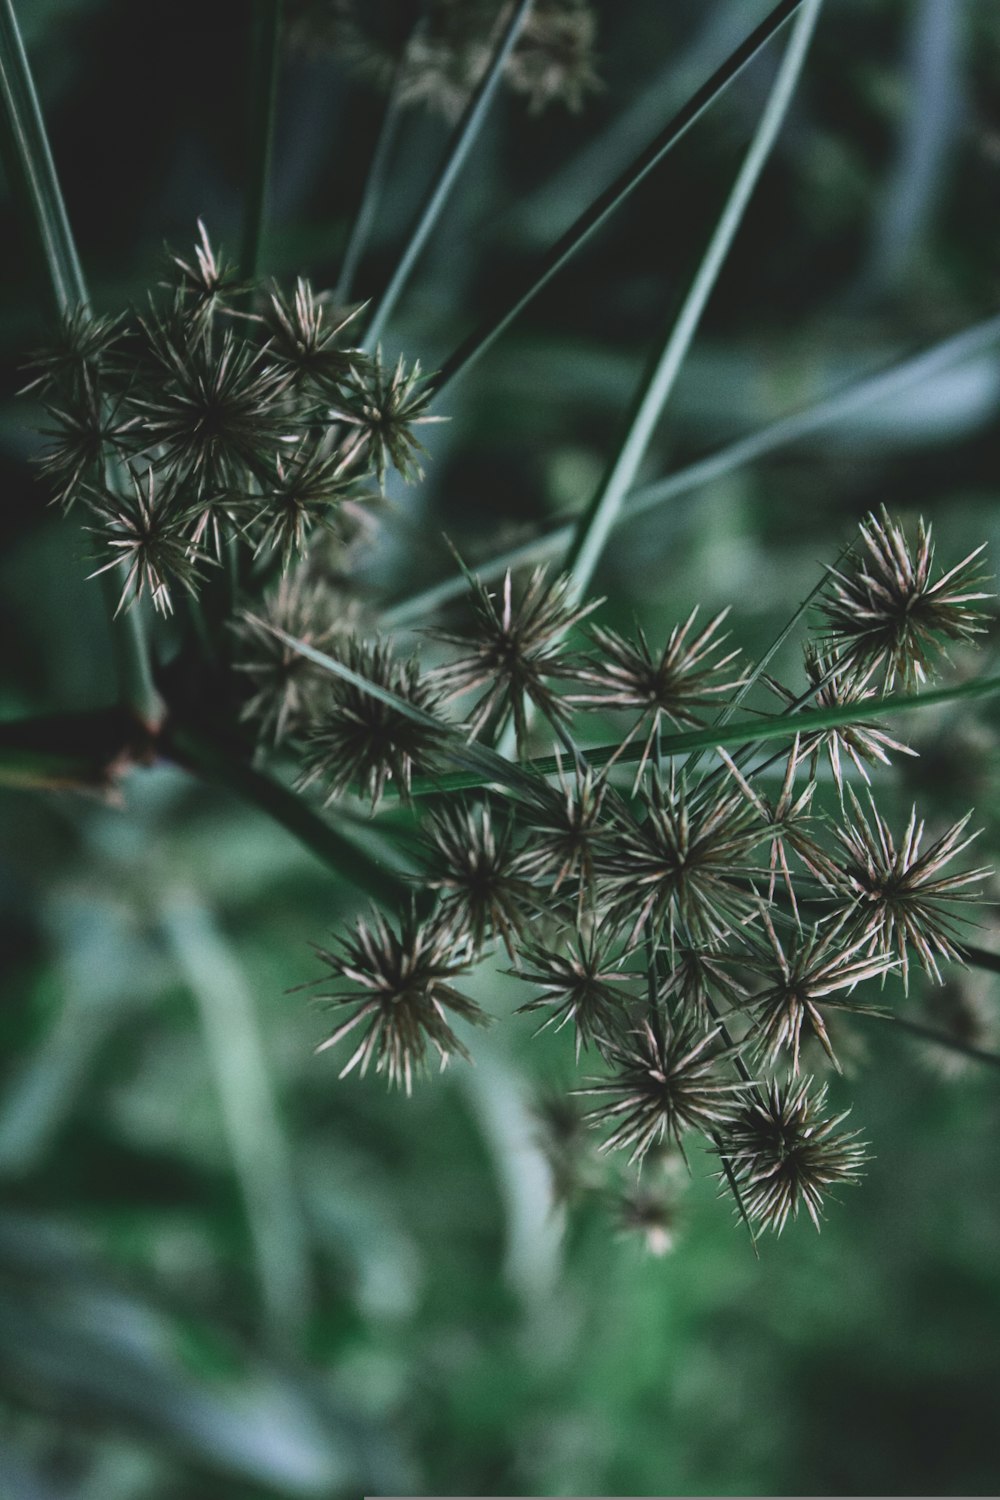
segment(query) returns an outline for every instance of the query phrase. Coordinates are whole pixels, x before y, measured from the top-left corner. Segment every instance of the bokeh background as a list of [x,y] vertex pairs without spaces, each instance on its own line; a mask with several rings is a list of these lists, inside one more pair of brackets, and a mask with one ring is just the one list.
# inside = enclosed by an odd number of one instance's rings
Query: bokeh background
[[[833,1208],[820,1238],[803,1222],[754,1256],[699,1153],[666,1256],[620,1230],[601,1201],[555,1211],[531,1103],[571,1076],[571,1040],[534,1041],[504,978],[478,977],[481,1000],[504,1020],[476,1042],[477,1068],[457,1066],[403,1100],[312,1055],[324,1019],[294,987],[314,977],[310,948],[361,904],[287,834],[226,794],[165,765],[129,776],[119,808],[67,793],[0,790],[0,1495],[5,1500],[302,1500],[362,1494],[994,1494],[1000,1482],[1000,1075],[876,1025],[858,1033],[853,1075],[834,1089],[874,1145],[868,1178]],[[648,458],[649,479],[996,312],[1000,287],[1000,12],[973,0],[828,0],[798,98]],[[443,530],[474,560],[587,502],[616,441],[655,332],[677,307],[774,74],[772,46],[470,375],[450,389],[425,487],[392,499],[364,586],[391,599],[451,572]],[[661,635],[693,606],[734,606],[734,638],[751,653],[768,641],[872,505],[933,520],[942,558],[954,562],[984,539],[998,557],[1000,344],[806,441],[703,487],[617,532],[598,579],[608,622]],[[119,309],[158,279],[164,242],[187,249],[199,214],[226,245],[238,241],[246,159],[250,8],[244,0],[17,0],[83,262],[100,309]],[[765,12],[763,0],[597,0],[601,90],[578,115],[502,96],[385,340],[433,368]],[[5,188],[0,204],[0,711],[5,718],[99,705],[113,693],[106,627],[80,532],[47,509],[32,470],[38,411],[14,397],[24,357],[44,335],[34,270]],[[334,280],[380,123],[381,98],[332,56],[297,52],[284,64],[266,269]],[[918,796],[933,822],[977,805],[984,859],[999,846],[995,708],[915,719],[922,758],[885,779],[885,797],[901,816]],[[447,124],[419,109],[408,116],[356,289],[378,291],[447,140]],[[988,975],[975,993],[976,1044],[997,1045],[1000,992]],[[1000,947],[988,910],[979,941]],[[929,1014],[918,985],[908,1013]]]

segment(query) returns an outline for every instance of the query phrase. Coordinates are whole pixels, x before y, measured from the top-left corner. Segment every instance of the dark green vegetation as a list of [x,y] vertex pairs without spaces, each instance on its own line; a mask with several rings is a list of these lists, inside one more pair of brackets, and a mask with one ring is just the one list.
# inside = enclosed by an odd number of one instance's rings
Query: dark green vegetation
[[[305,802],[289,790],[302,764],[294,735],[318,688],[260,627],[224,628],[235,598],[254,599],[311,532],[339,574],[334,624],[395,627],[397,649],[453,591],[454,548],[494,584],[542,532],[581,590],[606,595],[578,691],[613,692],[637,618],[656,652],[699,603],[699,631],[725,606],[739,659],[658,726],[662,748],[713,715],[712,692],[757,660],[869,513],[885,504],[915,545],[919,514],[933,522],[942,572],[981,545],[1000,556],[993,438],[1000,405],[995,120],[1000,30],[987,8],[827,1],[792,104],[726,260],[717,220],[774,85],[789,26],[659,161],[764,7],[550,4],[507,10],[494,69],[461,115],[492,6],[429,4],[383,130],[381,45],[413,25],[407,3],[359,6],[287,4],[296,49],[274,53],[276,4],[197,6],[21,3],[17,8],[65,196],[66,215],[8,136],[1,314],[5,356],[0,874],[4,1046],[0,1063],[0,1494],[119,1499],[376,1493],[995,1492],[998,997],[989,959],[1000,947],[989,905],[976,905],[978,965],[963,975],[926,928],[909,933],[909,996],[896,976],[858,991],[910,1025],[819,1013],[847,1077],[830,1077],[827,1111],[868,1142],[862,1185],[835,1196],[819,1239],[803,1213],[755,1259],[745,1229],[717,1199],[711,1139],[685,1136],[694,1177],[657,1145],[637,1179],[580,1151],[561,1091],[575,1083],[571,1029],[539,1037],[505,953],[455,982],[464,1004],[504,1018],[489,1031],[454,1030],[477,1059],[387,1098],[381,1077],[336,1079],[351,1050],[312,1057],[336,1021],[309,1008],[316,957],[373,900],[399,905],[400,873],[426,859],[391,793],[408,771],[438,819],[436,879],[456,948],[493,930],[518,948],[525,872],[462,912],[455,854],[486,829],[436,805],[417,719],[374,761],[344,725],[385,727],[358,681],[338,680],[339,716],[306,752],[317,783]],[[884,723],[921,756],[869,767],[881,814],[899,839],[916,799],[932,844],[974,807],[984,834],[954,869],[995,862],[998,826],[992,635],[969,641],[961,601],[933,638],[952,642],[938,701]],[[99,396],[80,384],[52,478],[73,506],[61,516],[31,465],[46,449],[40,390],[13,402],[29,352],[52,340],[51,304],[78,305],[84,276],[100,317],[137,307]],[[126,472],[154,450],[171,500],[156,556],[175,581],[172,616],[109,612],[89,573],[152,503]],[[199,216],[234,260],[233,311],[266,311],[281,373],[190,334],[215,314],[215,262],[191,254]],[[373,303],[346,337],[287,338],[297,275]],[[748,900],[724,884],[649,909],[709,940]],[[777,1228],[783,1209],[745,1181],[764,1126],[758,1110],[733,1131],[727,1158],[748,1212]],[[416,361],[444,377],[421,459],[385,407],[435,389],[409,380]],[[792,1060],[799,1030],[775,985],[761,985],[749,1021]],[[176,247],[188,321],[150,318],[145,292],[167,278],[162,240]],[[628,829],[605,871],[625,907],[650,839]],[[432,711],[402,670],[345,648],[336,659]],[[714,1130],[721,1095],[696,1076],[673,1119]],[[471,788],[498,774],[485,743],[437,768]],[[324,820],[317,791],[359,782],[382,802],[376,819],[348,796]],[[519,966],[551,977],[551,932],[534,921]],[[560,688],[541,674],[522,695],[564,730]],[[878,668],[896,694],[913,690],[914,640]],[[28,120],[5,6],[0,36],[17,119]],[[627,720],[588,710],[587,745],[619,744]],[[568,102],[551,101],[545,48],[572,64]],[[100,424],[119,463],[94,479],[86,441]],[[321,449],[323,400],[342,412],[340,462]],[[801,692],[802,660],[791,640],[767,671]],[[439,687],[473,684],[478,662],[456,646]],[[840,857],[858,873],[870,857],[859,813]],[[858,599],[850,588],[826,610],[844,645]],[[837,822],[837,784],[821,758],[815,804]],[[280,279],[279,302],[241,301],[254,272]],[[556,264],[559,272],[487,348],[510,308]],[[298,630],[327,650],[337,634],[321,611]],[[785,706],[759,685],[733,720]],[[201,357],[227,388],[181,387]],[[647,719],[617,786],[626,795],[652,726]],[[709,303],[690,351],[674,320]],[[291,468],[274,463],[287,426],[304,445]],[[200,551],[197,612],[183,587],[192,545]],[[253,725],[279,752],[251,764]],[[553,737],[534,725],[524,749],[545,757]],[[442,985],[452,954],[421,949]],[[469,613],[434,621],[465,638]],[[615,991],[588,1013],[598,1036]],[[646,1142],[641,1114],[621,1159]],[[405,1082],[406,1046],[385,1064]],[[747,802],[729,832],[747,838]],[[865,791],[848,752],[844,780]]]

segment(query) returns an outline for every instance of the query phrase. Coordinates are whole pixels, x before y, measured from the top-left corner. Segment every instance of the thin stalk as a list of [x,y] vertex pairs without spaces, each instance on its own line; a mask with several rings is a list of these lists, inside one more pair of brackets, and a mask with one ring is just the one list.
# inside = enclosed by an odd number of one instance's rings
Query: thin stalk
[[356,274],[368,244],[371,229],[386,185],[391,154],[402,113],[401,87],[406,57],[405,51],[396,71],[365,182],[360,203],[350,231],[333,297],[338,306],[348,303]]
[[203,902],[192,892],[178,890],[165,901],[161,914],[162,927],[177,966],[197,1003],[209,1065],[214,1078],[225,1134],[242,1195],[255,1259],[263,1315],[273,1346],[296,1352],[308,1324],[311,1296],[308,1237],[301,1203],[296,1191],[293,1151],[282,1124],[268,1061],[248,984],[230,946]]
[[921,1038],[995,1068],[1000,1068],[1000,1055],[974,1046],[933,1028],[892,1013],[870,1010],[857,1010],[856,1015],[891,1022],[893,1025]]
[[627,492],[631,487],[696,332],[702,316],[790,106],[823,0],[805,0],[747,153],[679,313],[637,399],[621,448],[588,508],[578,521],[565,563],[578,598],[586,591]]
[[437,221],[484,122],[504,68],[532,0],[519,0],[499,40],[489,67],[474,92],[456,129],[444,163],[436,181],[425,199],[392,277],[373,310],[363,346],[369,353],[374,350],[416,263]]
[[[995,345],[1000,339],[1000,316],[979,323],[917,354],[785,417],[779,419],[690,464],[666,478],[638,488],[627,495],[612,524],[614,528],[665,503],[688,494],[796,442],[816,434],[883,401],[892,398]],[[507,570],[528,566],[559,555],[571,544],[575,524],[568,521],[542,536],[499,554],[473,569],[484,583],[502,577]],[[385,626],[393,628],[424,619],[466,592],[466,577],[458,574],[388,607],[380,617]]]
[[399,911],[409,900],[411,887],[401,874],[378,861],[362,841],[345,835],[310,807],[305,799],[206,736],[176,724],[166,731],[162,748],[173,760],[253,805],[284,827],[328,867],[391,912]]
[[[78,309],[89,310],[89,298],[55,168],[36,91],[11,0],[0,0],[0,151],[19,206],[21,225],[36,242],[47,272],[47,296],[51,310],[60,318]],[[149,647],[141,616],[133,612],[116,616],[113,591],[105,590],[123,699],[147,726],[155,726],[162,714],[162,704],[154,685]]]
[[251,97],[250,170],[246,198],[240,261],[240,281],[251,282],[257,277],[267,212],[277,100],[283,0],[257,0],[255,31],[251,69]]
[[[665,760],[718,746],[792,738],[801,733],[870,722],[886,716],[948,703],[1000,695],[1000,676],[978,678],[956,686],[917,694],[895,694],[859,703],[804,710],[675,733],[662,737],[662,755]],[[643,745],[634,743],[624,748],[619,744],[587,749],[587,761],[596,769],[613,762],[627,764],[637,761],[643,753]],[[483,780],[461,775],[446,775],[433,781],[423,778],[413,783],[413,795],[421,795],[436,791],[467,789],[486,784]],[[558,773],[558,759],[550,755],[531,759],[523,764],[523,773],[547,776]]]
[[631,194],[789,18],[804,0],[780,0],[768,16],[730,55],[618,178],[594,200],[547,253],[539,272],[503,313],[486,321],[443,363],[434,381],[438,392],[473,364],[570,259]]

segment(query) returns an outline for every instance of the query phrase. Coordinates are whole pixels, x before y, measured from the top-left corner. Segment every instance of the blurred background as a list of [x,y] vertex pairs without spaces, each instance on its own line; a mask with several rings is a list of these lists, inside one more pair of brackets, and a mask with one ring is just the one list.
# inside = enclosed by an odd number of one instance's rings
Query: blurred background
[[[0,1493],[2,1500],[323,1500],[355,1494],[995,1494],[1000,1480],[994,1424],[1000,1392],[1000,1076],[874,1023],[857,1034],[852,1075],[833,1091],[873,1145],[865,1183],[834,1206],[820,1238],[803,1222],[753,1255],[703,1156],[670,1224],[630,1223],[599,1197],[555,1208],[535,1110],[539,1096],[572,1078],[571,1038],[534,1041],[504,978],[477,977],[479,999],[504,1021],[475,1040],[476,1068],[458,1065],[402,1100],[314,1055],[324,1018],[296,987],[317,973],[310,947],[361,907],[359,897],[262,815],[166,765],[130,775],[119,807],[67,793],[0,789]],[[997,313],[1000,299],[1000,10],[968,0],[830,0],[800,90],[646,464],[648,481]],[[424,487],[391,496],[381,541],[365,560],[367,590],[392,600],[453,572],[442,531],[474,562],[586,504],[614,447],[657,328],[675,313],[774,76],[772,45],[471,373],[449,389]],[[606,621],[624,629],[637,616],[658,639],[691,609],[733,605],[734,642],[760,651],[873,505],[933,521],[941,560],[953,564],[984,539],[999,556],[1000,329],[995,341],[906,391],[680,497],[616,532],[598,579]],[[246,0],[16,0],[82,259],[99,309],[118,310],[159,280],[164,241],[187,252],[202,215],[214,240],[236,248],[246,167],[250,25]],[[597,90],[577,113],[502,95],[384,342],[431,369],[536,266],[547,246],[768,9],[762,0],[595,0]],[[30,255],[5,189],[0,205],[0,714],[7,719],[104,704],[113,694],[106,626],[80,531],[47,508],[33,469],[40,412],[15,396],[24,359],[45,333]],[[333,283],[363,187],[385,100],[342,56],[301,45],[284,60],[265,270]],[[907,723],[922,756],[884,779],[898,817],[917,796],[933,825],[977,805],[980,863],[998,857],[997,710],[989,705]],[[379,291],[448,139],[448,121],[421,107],[407,113],[355,292]],[[960,993],[910,995],[910,1015],[953,1026],[982,1048],[1000,1046],[997,976],[974,976]],[[990,914],[977,940],[1000,947]]]

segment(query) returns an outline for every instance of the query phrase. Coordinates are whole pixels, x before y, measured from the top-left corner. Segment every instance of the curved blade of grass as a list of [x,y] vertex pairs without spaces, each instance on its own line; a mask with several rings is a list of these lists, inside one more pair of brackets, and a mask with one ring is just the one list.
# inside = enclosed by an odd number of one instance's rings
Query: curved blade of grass
[[251,282],[257,277],[268,200],[277,99],[283,0],[257,0],[251,74],[251,100],[250,172],[246,199],[240,260],[240,281]]
[[796,88],[823,0],[805,0],[796,22],[756,130],[681,309],[637,399],[624,440],[592,502],[576,524],[565,566],[572,579],[575,596],[579,598],[587,589],[609,535],[620,514],[622,503],[634,480],[696,332],[706,306],[783,123]]
[[461,373],[467,370],[504,331],[562,267],[630,195],[784,23],[792,16],[804,0],[782,0],[691,97],[632,163],[575,221],[545,256],[541,270],[501,315],[488,320],[470,335],[443,364],[432,382],[439,392]]
[[194,891],[177,890],[164,901],[160,914],[161,925],[181,976],[195,999],[233,1167],[243,1198],[249,1237],[252,1244],[264,1320],[272,1347],[298,1353],[307,1326],[312,1297],[309,1240],[301,1203],[295,1188],[295,1165],[292,1147],[284,1130],[252,996],[244,972],[213,916]]
[[[918,354],[785,417],[779,419],[662,479],[628,493],[613,523],[615,527],[831,426],[885,399],[891,398],[1000,342],[1000,316],[976,324]],[[559,555],[572,541],[574,523],[568,522],[537,538],[495,556],[473,570],[483,582],[495,581],[510,569],[531,565]],[[398,602],[382,612],[381,620],[387,627],[397,627],[428,616],[465,593],[465,578],[456,575]]]
[[60,316],[88,303],[87,292],[55,170],[35,87],[11,0],[0,0],[0,149],[15,195],[22,200],[22,221],[30,225],[48,271],[48,281],[55,313]]
[[416,263],[437,221],[485,119],[506,63],[532,0],[519,0],[498,42],[488,69],[478,85],[455,131],[444,164],[421,209],[392,277],[373,310],[363,346],[369,353],[374,350]]
[[[796,734],[869,722],[900,713],[941,704],[1000,695],[1000,676],[978,678],[956,686],[917,694],[897,694],[859,703],[826,708],[811,709],[663,735],[659,749],[664,760],[716,747],[794,738]],[[599,769],[611,761],[623,765],[636,762],[643,754],[643,745],[634,743],[623,748],[620,744],[586,749],[588,765]],[[434,791],[467,788],[480,784],[470,779],[448,775],[433,783],[424,779],[414,782],[413,795],[419,795]],[[522,764],[524,772],[548,776],[558,773],[559,763],[555,755],[530,759]]]

